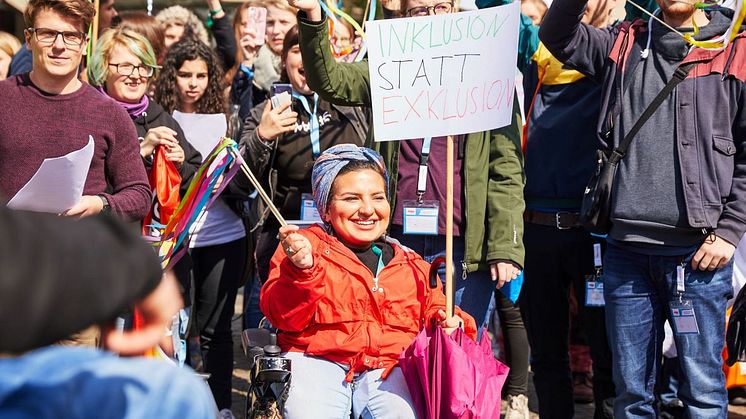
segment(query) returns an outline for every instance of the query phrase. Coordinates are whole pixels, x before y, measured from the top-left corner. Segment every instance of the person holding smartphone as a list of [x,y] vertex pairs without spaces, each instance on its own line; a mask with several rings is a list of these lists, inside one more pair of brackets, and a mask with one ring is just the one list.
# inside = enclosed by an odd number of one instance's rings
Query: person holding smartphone
[[[367,134],[366,112],[363,108],[334,105],[320,98],[307,86],[299,45],[298,28],[294,27],[285,35],[281,58],[283,72],[280,84],[274,85],[272,98],[261,103],[252,109],[245,123],[240,142],[246,146],[244,157],[254,173],[260,178],[271,193],[274,203],[285,218],[302,220],[306,222],[321,221],[311,199],[311,169],[314,161],[325,150],[334,145],[348,143],[362,145]],[[266,220],[258,238],[256,254],[257,272],[262,283],[267,279],[270,259],[278,244],[277,235],[280,225],[271,217]],[[290,101],[283,102],[280,97],[293,97]]]

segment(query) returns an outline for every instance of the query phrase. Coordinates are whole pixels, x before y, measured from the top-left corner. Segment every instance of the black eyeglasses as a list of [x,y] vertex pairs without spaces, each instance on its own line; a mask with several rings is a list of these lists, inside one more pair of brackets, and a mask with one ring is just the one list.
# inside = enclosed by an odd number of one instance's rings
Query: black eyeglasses
[[124,76],[130,76],[137,71],[138,77],[143,77],[148,78],[153,76],[154,72],[154,68],[146,65],[135,65],[128,63],[121,63],[119,64],[109,63],[109,66],[113,66],[117,68],[117,73]]
[[407,10],[407,15],[411,17],[426,16],[430,14],[431,10],[433,14],[438,15],[446,14],[451,12],[453,8],[453,2],[442,2],[434,5],[428,6],[421,6],[412,8]]
[[82,32],[72,31],[61,31],[45,28],[27,28],[28,31],[34,34],[38,43],[45,46],[50,46],[54,44],[58,36],[61,35],[65,45],[72,48],[80,48],[86,39],[86,34]]

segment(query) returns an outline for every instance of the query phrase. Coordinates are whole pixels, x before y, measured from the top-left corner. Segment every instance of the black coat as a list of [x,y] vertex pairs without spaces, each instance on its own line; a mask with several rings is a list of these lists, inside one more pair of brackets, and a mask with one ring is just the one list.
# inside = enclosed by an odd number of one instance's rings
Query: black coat
[[[185,159],[179,170],[182,179],[180,191],[181,197],[185,194],[189,184],[202,162],[202,157],[198,151],[187,141],[183,131],[176,120],[162,107],[151,99],[145,112],[134,120],[138,136],[143,138],[150,129],[163,126],[170,128],[177,132],[176,138],[184,151]],[[152,159],[143,159],[146,169],[149,174],[152,167]]]
[[4,326],[0,328],[0,352],[18,353],[50,344],[94,324],[111,321],[155,288],[161,277],[160,265],[153,249],[123,224],[109,217],[98,216],[75,220],[53,215],[8,210],[0,199],[0,265],[2,269],[0,276],[0,320]]

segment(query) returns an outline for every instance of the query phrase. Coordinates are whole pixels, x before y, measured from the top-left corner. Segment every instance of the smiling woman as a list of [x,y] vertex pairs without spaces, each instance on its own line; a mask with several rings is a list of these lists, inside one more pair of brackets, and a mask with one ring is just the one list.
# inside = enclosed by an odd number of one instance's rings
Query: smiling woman
[[444,312],[445,298],[441,288],[431,289],[427,283],[428,262],[385,236],[391,208],[388,198],[388,175],[381,155],[370,149],[349,144],[332,146],[318,158],[313,168],[313,198],[324,222],[324,227],[316,225],[302,231],[292,225],[281,228],[279,232],[281,243],[274,254],[269,278],[262,289],[261,308],[273,325],[284,331],[277,336],[279,345],[293,364],[293,377],[283,415],[286,419],[301,418],[335,418],[352,417],[412,418],[416,416],[404,377],[397,365],[399,355],[413,340],[418,331],[432,322],[439,323],[450,332],[461,323],[472,336],[477,335],[474,319],[457,309],[457,315],[447,319]]

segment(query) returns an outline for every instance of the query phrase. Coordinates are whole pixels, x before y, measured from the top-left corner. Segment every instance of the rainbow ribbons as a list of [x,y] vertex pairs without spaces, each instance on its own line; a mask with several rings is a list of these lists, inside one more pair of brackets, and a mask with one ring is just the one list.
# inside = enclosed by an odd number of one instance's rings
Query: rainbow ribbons
[[[222,138],[216,146],[204,160],[191,182],[186,193],[182,198],[175,212],[166,225],[154,226],[162,228],[160,239],[154,243],[164,269],[169,269],[182,257],[188,246],[190,228],[205,211],[218,197],[240,168],[240,164],[235,164],[234,153],[229,153],[228,149],[237,150],[237,144],[231,138]],[[235,155],[240,155],[237,151]]]

